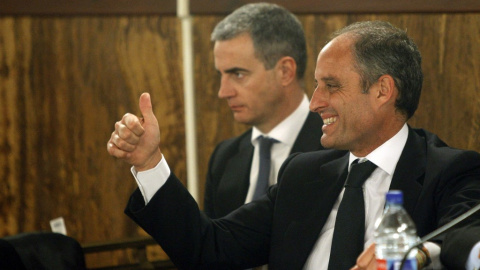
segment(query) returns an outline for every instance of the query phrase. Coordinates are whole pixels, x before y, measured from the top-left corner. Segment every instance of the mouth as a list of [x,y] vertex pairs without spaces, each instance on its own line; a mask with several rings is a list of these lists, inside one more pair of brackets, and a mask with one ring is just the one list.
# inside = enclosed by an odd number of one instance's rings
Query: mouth
[[230,101],[232,100],[228,100],[228,101],[227,103],[231,110],[234,110],[239,108],[240,107],[242,106],[239,104],[237,104],[233,102]]
[[329,125],[335,123],[337,121],[337,117],[331,117],[323,119],[324,126],[325,125]]
[[241,110],[243,106],[235,105],[237,106],[230,106],[230,108],[232,112],[236,112]]

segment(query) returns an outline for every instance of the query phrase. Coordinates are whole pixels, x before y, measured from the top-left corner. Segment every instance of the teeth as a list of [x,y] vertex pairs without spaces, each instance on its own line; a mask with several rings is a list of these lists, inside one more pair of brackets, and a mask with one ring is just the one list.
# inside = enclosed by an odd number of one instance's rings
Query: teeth
[[323,120],[324,124],[327,125],[331,124],[335,122],[336,122],[337,118],[335,117],[329,117],[331,118],[327,118]]

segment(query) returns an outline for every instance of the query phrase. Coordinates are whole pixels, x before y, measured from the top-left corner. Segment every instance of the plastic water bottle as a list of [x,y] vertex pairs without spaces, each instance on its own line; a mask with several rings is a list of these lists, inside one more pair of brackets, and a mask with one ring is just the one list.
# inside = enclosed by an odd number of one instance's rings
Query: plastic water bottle
[[418,238],[416,234],[416,228],[414,223],[411,218],[403,207],[403,194],[401,191],[393,190],[386,193],[386,206],[382,216],[376,223],[374,236],[376,245],[375,252],[378,270],[412,270],[417,270],[416,249],[413,249],[409,254],[404,264],[402,269],[400,267],[403,257],[410,247],[415,244]]

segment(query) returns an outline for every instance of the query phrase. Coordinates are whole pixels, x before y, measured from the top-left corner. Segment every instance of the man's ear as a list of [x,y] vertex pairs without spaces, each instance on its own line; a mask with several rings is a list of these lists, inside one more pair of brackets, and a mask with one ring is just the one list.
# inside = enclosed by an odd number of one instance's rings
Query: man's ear
[[397,99],[398,92],[396,88],[394,79],[391,75],[385,74],[387,75],[383,75],[377,80],[378,86],[376,90],[376,99],[381,103],[388,103],[392,102],[395,103],[396,97]]
[[280,59],[277,63],[277,70],[281,80],[283,86],[289,85],[290,83],[296,79],[296,72],[297,66],[295,61],[292,57],[288,56],[285,56]]

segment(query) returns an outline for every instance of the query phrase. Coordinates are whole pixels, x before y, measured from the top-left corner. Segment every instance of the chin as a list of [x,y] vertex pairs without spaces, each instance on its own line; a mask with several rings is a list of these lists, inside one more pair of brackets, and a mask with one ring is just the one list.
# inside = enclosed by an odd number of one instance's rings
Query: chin
[[325,139],[326,135],[324,134],[323,134],[320,140],[321,145],[326,148],[330,148],[331,147],[330,144],[329,140],[326,137]]
[[241,124],[250,125],[254,125],[250,123],[253,121],[248,120],[250,119],[246,119],[241,117],[234,117],[235,121]]
[[327,149],[336,149],[340,150],[342,149],[337,146],[339,145],[336,145],[334,141],[326,139],[324,139],[323,136],[320,142],[323,147]]

